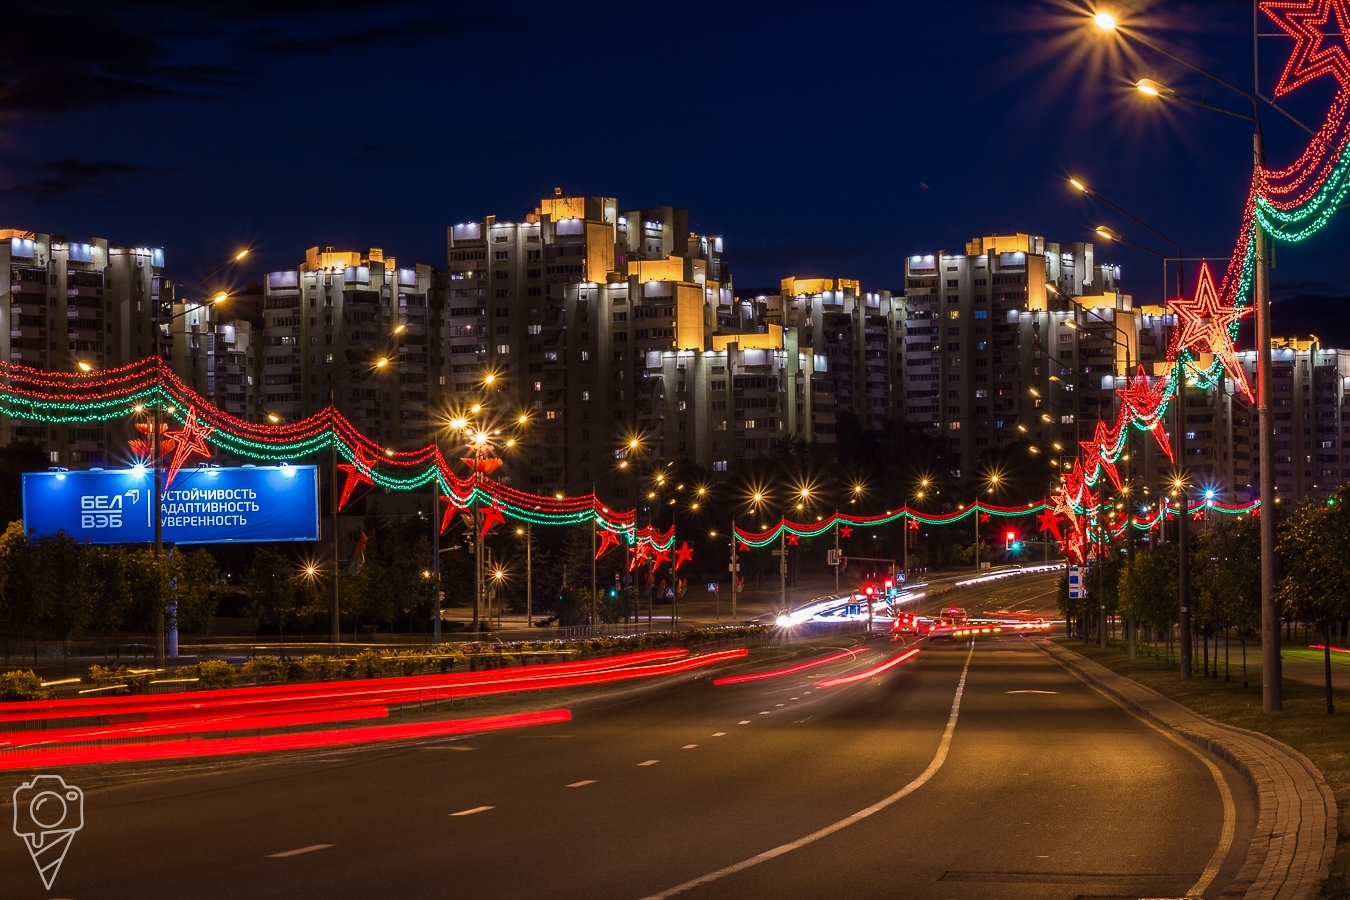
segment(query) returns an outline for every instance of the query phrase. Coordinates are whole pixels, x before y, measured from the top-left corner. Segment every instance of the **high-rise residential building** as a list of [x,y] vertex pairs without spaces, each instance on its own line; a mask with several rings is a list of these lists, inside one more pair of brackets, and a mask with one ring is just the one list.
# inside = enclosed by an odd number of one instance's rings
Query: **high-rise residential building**
[[689,381],[682,392],[677,376],[667,380],[662,366],[649,364],[668,352],[702,353],[723,309],[732,309],[732,293],[720,237],[690,233],[687,210],[670,207],[624,210],[613,197],[564,197],[559,190],[519,222],[500,221],[494,216],[448,228],[447,314],[450,397],[467,399],[486,395],[501,417],[528,415],[533,423],[518,453],[507,458],[502,476],[536,490],[583,492],[594,486],[615,503],[629,500],[630,485],[614,463],[616,451],[637,436],[648,458],[674,459],[694,445],[695,410]]
[[904,323],[904,368],[905,416],[933,434],[946,436],[959,451],[962,476],[973,472],[982,453],[1025,437],[1074,456],[1079,440],[1088,440],[1111,395],[1111,376],[1123,373],[1128,341],[1116,329],[1136,335],[1131,298],[1118,290],[1119,268],[1095,264],[1091,243],[1055,244],[1036,236],[1020,233],[971,239],[962,255],[940,252],[907,258]]
[[[1317,338],[1272,338],[1272,414],[1274,434],[1274,467],[1277,496],[1289,504],[1307,497],[1325,497],[1340,483],[1350,478],[1350,450],[1345,450],[1350,433],[1350,351],[1322,348]],[[1252,426],[1250,478],[1252,495],[1258,494],[1259,447],[1256,442],[1255,410],[1250,413]],[[1239,354],[1251,385],[1256,386],[1256,351],[1244,351]]]
[[[164,253],[159,248],[119,246],[99,237],[81,241],[52,234],[12,229],[0,231],[0,264],[10,273],[0,292],[0,356],[12,363],[53,371],[97,370],[122,366],[153,354],[152,316],[155,303],[171,301],[174,288],[164,273]],[[61,427],[0,419],[0,441],[30,440],[49,454],[53,464],[93,464],[119,460],[129,426],[122,423]]]
[[[263,285],[263,324],[261,330],[233,325],[234,350],[224,349],[228,376],[254,377],[259,390],[242,392],[258,418],[288,422],[317,413],[333,402],[366,437],[392,448],[424,446],[432,437],[431,386],[444,387],[441,311],[428,306],[438,300],[433,287],[433,270],[429,265],[400,266],[377,247],[363,252],[312,247],[297,268],[267,273]],[[228,368],[247,365],[250,350],[258,367],[253,375]]]

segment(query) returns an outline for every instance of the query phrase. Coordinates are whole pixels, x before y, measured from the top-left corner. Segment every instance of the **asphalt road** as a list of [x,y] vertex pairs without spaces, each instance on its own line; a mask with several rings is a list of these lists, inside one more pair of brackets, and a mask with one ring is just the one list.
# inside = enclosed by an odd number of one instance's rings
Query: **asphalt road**
[[[72,783],[86,782],[85,820],[51,892],[45,892],[19,838],[0,838],[0,890],[4,897],[136,898],[431,898],[860,897],[971,898],[1182,897],[1210,870],[1209,896],[1216,896],[1241,863],[1254,821],[1253,803],[1238,774],[1144,724],[1080,682],[1025,638],[927,645],[916,658],[876,678],[829,689],[815,685],[821,677],[857,671],[898,648],[882,639],[857,660],[819,671],[719,688],[708,674],[601,694],[535,697],[534,705],[568,705],[572,723],[450,740],[212,766],[209,762],[162,771],[63,772]],[[770,650],[716,674],[772,668],[854,639]],[[967,591],[960,604],[974,612],[981,599],[1036,603],[1036,586],[1029,580]],[[675,895],[667,892],[720,871],[724,873]],[[1233,797],[1227,813],[1216,773]],[[1217,854],[1227,823],[1231,852]],[[952,708],[964,672],[959,711]]]

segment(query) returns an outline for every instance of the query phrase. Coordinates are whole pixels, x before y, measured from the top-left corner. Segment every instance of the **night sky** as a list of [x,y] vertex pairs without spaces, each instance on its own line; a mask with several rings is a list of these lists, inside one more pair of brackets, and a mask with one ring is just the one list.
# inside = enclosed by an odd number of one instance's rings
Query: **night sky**
[[[77,1],[9,6],[0,35],[1,225],[163,247],[179,282],[193,282],[239,245],[255,248],[239,280],[298,263],[310,245],[379,246],[402,261],[445,266],[445,225],[491,214],[518,221],[558,185],[568,194],[616,195],[623,206],[688,206],[693,229],[723,235],[737,286],[771,286],[789,274],[859,277],[867,288],[901,289],[906,254],[960,248],[972,235],[1025,230],[1057,241],[1088,240],[1099,223],[1164,252],[1169,247],[1107,208],[1094,207],[1066,185],[1070,173],[1179,242],[1186,256],[1227,256],[1235,238],[1250,172],[1251,127],[1244,120],[1142,98],[1128,85],[1149,76],[1207,102],[1250,113],[1248,101],[1148,51],[1138,52],[1088,30],[1082,4],[1013,2],[699,4],[258,0],[106,3]],[[1350,278],[1338,260],[1350,229],[1349,212],[1305,245],[1278,251],[1276,331],[1299,329],[1350,345]],[[1246,89],[1251,86],[1251,5],[1243,2],[1129,4],[1103,1],[1146,34]],[[1141,301],[1159,302],[1162,278],[1154,256],[1097,241],[1100,257],[1125,266],[1125,287]],[[1262,108],[1270,163],[1288,164],[1307,138],[1269,107]],[[1326,77],[1291,96],[1286,108],[1316,128],[1333,88]],[[1269,95],[1292,46],[1286,37],[1261,39],[1261,86]]]

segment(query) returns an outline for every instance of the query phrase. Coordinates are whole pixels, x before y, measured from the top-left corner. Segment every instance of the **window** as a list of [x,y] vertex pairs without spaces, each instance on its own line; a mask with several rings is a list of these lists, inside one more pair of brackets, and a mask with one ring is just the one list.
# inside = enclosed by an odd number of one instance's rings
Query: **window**
[[542,382],[538,381],[533,381],[533,391],[538,392],[542,391]]
[[510,344],[498,344],[497,347],[497,353],[500,355],[505,355],[509,354],[510,350]]
[[[714,461],[713,470],[721,472],[727,471],[727,461],[723,460]],[[54,452],[53,456],[55,456]]]
[[[582,361],[589,361],[589,351],[583,350],[580,355]],[[553,361],[556,361],[556,353],[552,353]],[[546,354],[546,358],[548,358],[549,354]]]
[[557,411],[550,410],[546,412],[546,419],[557,419],[558,415]]
[[494,253],[494,260],[508,260],[508,251],[504,250],[495,250]]
[[618,323],[627,321],[627,315],[626,311],[624,312],[613,312],[613,322]]
[[949,310],[949,318],[954,319],[959,319],[960,315],[960,310]]
[[541,334],[542,326],[537,324],[532,325],[527,325],[527,334],[532,335],[537,335]]
[[974,318],[979,319],[984,319],[988,318],[988,311],[986,310],[978,309],[974,311]]
[[581,400],[584,402],[588,402],[590,397],[589,391],[581,391]]
[[948,423],[949,430],[960,430],[961,426],[961,421],[952,421]]

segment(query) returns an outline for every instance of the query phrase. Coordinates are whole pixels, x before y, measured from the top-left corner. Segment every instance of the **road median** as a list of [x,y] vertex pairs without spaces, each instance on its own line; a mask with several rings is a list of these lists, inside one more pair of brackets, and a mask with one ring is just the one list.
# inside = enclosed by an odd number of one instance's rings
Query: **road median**
[[1307,756],[1267,735],[1210,720],[1145,685],[1113,671],[1063,646],[1047,641],[1039,644],[1050,656],[1134,712],[1230,762],[1250,782],[1258,802],[1258,820],[1244,865],[1221,896],[1265,900],[1301,900],[1315,896],[1329,874],[1337,837],[1337,809],[1334,794],[1319,770]]

